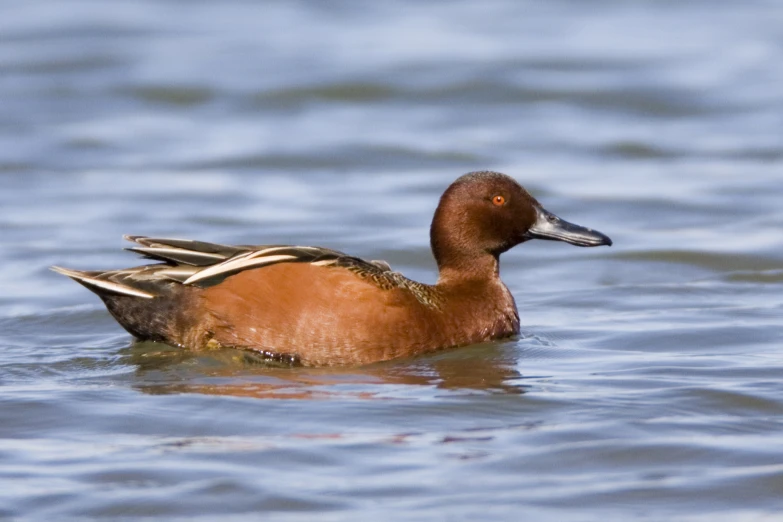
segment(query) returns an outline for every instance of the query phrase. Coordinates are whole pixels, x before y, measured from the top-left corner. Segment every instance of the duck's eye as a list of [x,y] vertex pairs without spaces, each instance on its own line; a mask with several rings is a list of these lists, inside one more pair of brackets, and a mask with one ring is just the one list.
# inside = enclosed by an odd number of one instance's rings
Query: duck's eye
[[501,206],[505,204],[505,200],[504,196],[500,195],[495,195],[492,199],[493,204],[497,206]]

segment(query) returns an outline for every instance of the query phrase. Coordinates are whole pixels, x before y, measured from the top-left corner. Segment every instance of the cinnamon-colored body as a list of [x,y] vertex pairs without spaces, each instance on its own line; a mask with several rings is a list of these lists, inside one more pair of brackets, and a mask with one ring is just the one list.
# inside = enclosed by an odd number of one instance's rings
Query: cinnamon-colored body
[[513,298],[500,280],[463,282],[433,286],[436,303],[423,304],[408,290],[401,288],[384,289],[346,269],[305,264],[279,264],[270,267],[242,272],[213,287],[191,292],[186,296],[189,313],[179,319],[184,323],[172,325],[169,338],[181,345],[201,349],[213,346],[225,346],[254,348],[280,355],[290,354],[306,365],[362,364],[419,354],[448,347],[469,344],[513,335],[520,330]]

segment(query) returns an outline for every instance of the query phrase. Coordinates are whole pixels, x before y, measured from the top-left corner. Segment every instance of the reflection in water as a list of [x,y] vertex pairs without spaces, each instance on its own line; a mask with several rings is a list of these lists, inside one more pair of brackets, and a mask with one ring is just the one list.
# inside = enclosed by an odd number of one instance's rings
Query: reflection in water
[[[235,349],[224,349],[207,352],[193,352],[154,342],[136,342],[122,352],[124,363],[136,366],[136,388],[150,394],[195,393],[276,399],[319,399],[341,397],[361,399],[384,399],[384,388],[378,385],[404,385],[433,386],[439,389],[469,391],[487,393],[524,393],[525,386],[518,384],[522,376],[515,367],[516,361],[511,353],[505,354],[504,348],[512,349],[513,343],[487,343],[443,352],[430,357],[408,360],[404,364],[394,361],[360,367],[316,368],[288,367],[258,356],[252,352]],[[368,391],[356,388],[366,386]]]

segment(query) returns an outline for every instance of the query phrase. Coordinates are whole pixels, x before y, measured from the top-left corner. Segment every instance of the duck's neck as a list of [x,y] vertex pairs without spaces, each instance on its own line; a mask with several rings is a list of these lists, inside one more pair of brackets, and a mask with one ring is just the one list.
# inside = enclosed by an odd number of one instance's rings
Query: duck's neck
[[500,282],[499,269],[499,260],[497,256],[486,253],[482,253],[478,255],[459,257],[450,257],[446,259],[436,257],[438,262],[439,276],[437,284],[439,286],[466,282],[481,283],[479,282],[491,283]]
[[435,287],[442,295],[446,304],[441,311],[446,321],[452,323],[453,330],[460,333],[459,339],[454,338],[455,344],[469,344],[507,337],[519,333],[519,319],[514,298],[500,278],[498,257],[491,255],[475,257],[470,264],[447,264],[440,266],[439,278]]
[[454,282],[477,281],[499,281],[499,252],[490,252],[474,230],[474,227],[465,213],[453,213],[447,218],[443,218],[449,206],[444,203],[445,194],[436,212],[430,230],[430,242],[433,255],[437,263],[439,272],[438,286]]

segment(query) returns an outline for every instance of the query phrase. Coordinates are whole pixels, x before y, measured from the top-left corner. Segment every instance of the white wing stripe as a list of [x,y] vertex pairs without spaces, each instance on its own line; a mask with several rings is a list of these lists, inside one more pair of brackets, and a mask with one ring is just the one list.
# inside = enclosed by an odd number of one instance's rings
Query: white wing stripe
[[219,254],[209,253],[176,248],[142,247],[134,249],[138,252],[154,254],[165,256],[170,255],[179,256],[183,254],[190,255],[201,258],[208,258],[220,260],[221,259],[225,259],[225,256]]
[[284,246],[280,246],[278,247],[273,247],[260,250],[250,253],[248,257],[251,258],[255,258],[262,257],[276,251],[287,249],[289,249],[292,247]]
[[79,279],[89,283],[90,285],[106,289],[107,290],[126,295],[150,299],[155,297],[154,295],[149,293],[109,281],[86,277],[80,277]]
[[251,257],[243,258],[239,259],[233,258],[227,261],[198,272],[183,282],[183,284],[190,284],[229,272],[234,272],[287,260],[296,259],[296,256],[290,255],[275,255],[271,256],[266,256],[260,259]]

